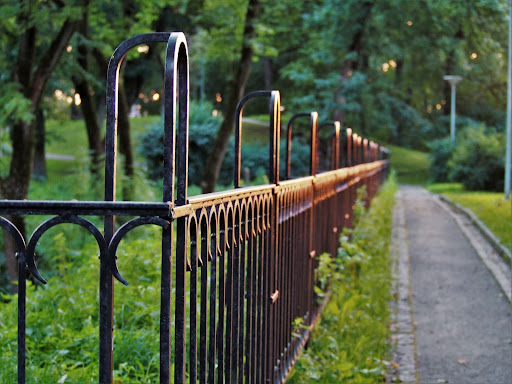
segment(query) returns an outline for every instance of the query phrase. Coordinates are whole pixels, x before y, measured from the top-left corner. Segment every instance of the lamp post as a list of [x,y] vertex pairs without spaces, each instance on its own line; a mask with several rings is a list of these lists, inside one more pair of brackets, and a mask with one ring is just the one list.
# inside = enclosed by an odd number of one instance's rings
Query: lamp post
[[462,76],[450,75],[446,75],[442,77],[444,78],[443,79],[449,82],[451,86],[451,111],[450,128],[450,132],[452,144],[455,140],[455,107],[456,91],[456,87],[458,83],[462,80]]
[[512,63],[512,0],[509,0],[509,39],[508,62],[508,77],[507,100],[506,137],[506,147],[505,170],[505,187],[504,189],[505,199],[509,200],[511,192],[512,156],[512,115],[512,67],[511,69]]

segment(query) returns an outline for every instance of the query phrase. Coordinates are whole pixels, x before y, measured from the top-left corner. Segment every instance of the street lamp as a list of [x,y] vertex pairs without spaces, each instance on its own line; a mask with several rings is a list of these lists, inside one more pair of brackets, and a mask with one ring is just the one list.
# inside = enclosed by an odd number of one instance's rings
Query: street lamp
[[450,75],[446,75],[442,77],[444,78],[443,79],[449,82],[451,86],[451,110],[450,129],[451,141],[454,142],[455,140],[455,108],[456,88],[457,84],[462,80],[462,76]]
[[506,133],[506,146],[505,169],[505,187],[504,189],[505,199],[509,200],[511,193],[512,161],[512,67],[512,0],[509,3],[509,32],[508,67],[508,77],[507,98]]

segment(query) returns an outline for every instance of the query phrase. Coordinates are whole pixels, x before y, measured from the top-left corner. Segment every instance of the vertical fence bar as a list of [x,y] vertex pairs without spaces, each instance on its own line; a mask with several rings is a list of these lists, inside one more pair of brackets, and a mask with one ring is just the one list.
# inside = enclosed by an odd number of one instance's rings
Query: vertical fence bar
[[219,317],[217,339],[218,369],[217,368],[218,383],[224,383],[224,341],[225,313],[226,291],[225,284],[226,286],[225,267],[226,245],[226,231],[227,225],[225,216],[225,212],[221,211],[219,221],[219,247],[218,251],[219,265]]
[[200,218],[200,236],[199,238],[201,243],[199,264],[201,269],[200,286],[200,326],[199,359],[199,383],[206,384],[207,380],[207,319],[208,297],[208,229],[205,216]]
[[238,356],[237,367],[239,382],[244,383],[244,359],[245,351],[244,332],[247,325],[246,317],[246,306],[248,298],[247,296],[246,277],[246,267],[249,263],[246,263],[247,253],[247,245],[246,241],[247,237],[246,233],[247,217],[247,206],[244,202],[240,209],[241,209],[240,218],[241,216],[239,235],[239,276],[240,288],[238,298],[239,296],[239,306],[238,339]]
[[[177,155],[176,163],[177,185],[176,207],[187,204],[188,171],[188,125],[189,97],[188,50],[184,33],[173,33],[170,38],[167,50],[165,87],[166,96],[171,98],[166,106],[165,114],[168,120],[172,121],[173,131],[177,133],[176,151]],[[178,217],[176,227],[177,232],[176,239],[176,287],[175,310],[175,351],[174,380],[175,384],[185,383],[186,352],[185,329],[186,310],[185,305],[186,279],[185,275],[190,262],[187,255],[188,228],[187,217]]]
[[216,217],[211,214],[215,211],[210,212],[209,224],[210,232],[209,252],[211,256],[210,275],[210,291],[209,304],[210,308],[209,331],[209,342],[208,365],[208,383],[215,383],[215,373],[217,361],[216,351],[217,343],[216,323],[217,289],[217,267],[218,259],[217,236],[217,222]]
[[18,265],[18,352],[17,356],[18,360],[18,384],[24,384],[26,380],[26,265],[25,254],[24,250],[16,252],[16,257]]
[[197,301],[198,259],[198,239],[197,226],[195,217],[191,217],[189,220],[189,228],[188,233],[190,237],[189,243],[190,249],[190,279],[189,302],[190,303],[189,316],[189,379],[190,383],[197,383]]

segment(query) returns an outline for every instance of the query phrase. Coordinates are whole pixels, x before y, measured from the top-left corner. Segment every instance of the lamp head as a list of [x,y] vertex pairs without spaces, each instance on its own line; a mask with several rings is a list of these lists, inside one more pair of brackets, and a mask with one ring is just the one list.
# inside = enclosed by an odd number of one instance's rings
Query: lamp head
[[442,77],[444,78],[443,79],[447,81],[453,86],[453,85],[457,85],[462,79],[462,77],[461,76],[453,75],[446,75]]

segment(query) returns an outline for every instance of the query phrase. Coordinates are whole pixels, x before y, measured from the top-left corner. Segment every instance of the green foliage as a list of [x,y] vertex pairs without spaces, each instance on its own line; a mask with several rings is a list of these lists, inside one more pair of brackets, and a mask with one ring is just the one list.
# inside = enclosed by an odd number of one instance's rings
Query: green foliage
[[[278,87],[287,90],[287,108],[294,110],[319,110],[321,116],[342,119],[343,124],[373,138],[402,146],[425,150],[428,142],[434,137],[446,134],[444,120],[449,111],[450,87],[441,78],[448,73],[461,74],[465,79],[457,88],[457,114],[501,129],[504,120],[506,72],[506,33],[508,4],[505,0],[469,1],[462,2],[389,0],[385,2],[350,0],[330,0],[312,4],[294,1],[288,5],[294,29],[283,38],[279,30],[286,28],[288,21],[274,27],[277,41],[285,40],[282,53],[274,60],[278,73]],[[302,5],[302,11],[297,17],[294,10]],[[303,25],[303,35],[298,31],[296,25]],[[437,124],[437,119],[443,119],[443,124]]]
[[[99,264],[97,246],[91,236],[85,234],[83,230],[73,233],[88,239],[78,247],[67,226],[63,226],[64,234],[58,231],[46,234],[54,245],[41,250],[40,258],[50,259],[53,267],[58,266],[56,273],[49,275],[46,269],[42,270],[43,275],[49,278],[46,286],[35,285],[29,281],[27,287],[27,376],[31,383],[36,377],[38,383],[97,383],[98,361],[98,302],[97,285]],[[131,237],[121,244],[119,252],[119,262],[123,275],[131,282],[128,288],[116,283],[114,373],[115,380],[125,383],[150,383],[158,381],[158,347],[159,311],[158,305],[160,276],[159,255],[161,245],[154,231],[138,229],[137,238]],[[16,296],[3,295],[0,314],[0,366],[0,383],[16,382]]]
[[467,190],[480,190],[499,191],[503,190],[504,180],[504,164],[505,144],[504,135],[500,133],[495,133],[493,129],[486,129],[482,126],[469,125],[457,135],[456,143],[452,143],[449,138],[434,141],[430,145],[432,151],[430,155],[431,161],[431,172],[433,181],[441,182],[448,181],[454,181],[461,182]]
[[430,150],[429,157],[431,161],[430,164],[430,170],[431,176],[433,181],[438,182],[444,182],[449,180],[449,170],[447,166],[449,160],[451,156],[454,149],[454,145],[449,137],[445,137],[445,138],[432,141],[429,145]]
[[390,353],[389,302],[391,298],[391,275],[389,253],[389,248],[391,233],[391,216],[396,188],[395,180],[390,180],[384,186],[378,196],[372,202],[371,208],[363,214],[358,225],[351,233],[351,239],[347,236],[350,232],[346,230],[340,240],[340,247],[336,258],[323,257],[319,267],[330,272],[329,287],[332,295],[321,316],[321,321],[312,334],[308,349],[303,351],[290,375],[289,383],[366,383],[371,384],[385,381],[386,368],[389,364]]
[[[190,105],[189,138],[189,184],[194,185],[200,185],[204,165],[220,124],[220,118],[212,116],[213,106],[208,103],[201,103],[192,101]],[[249,140],[243,140],[242,149],[242,168],[248,168],[250,172],[250,182],[268,183],[267,172],[269,162],[268,145],[268,127],[253,127]],[[156,121],[144,130],[139,136],[138,152],[145,158],[148,177],[154,180],[162,178],[163,150],[163,125],[161,121]],[[304,138],[297,136],[292,141],[291,177],[304,176],[309,174],[310,147]],[[222,165],[219,180],[219,185],[230,185],[233,181],[234,141],[232,136],[228,145],[228,149]],[[281,167],[280,172],[284,176],[285,168],[285,142],[284,138],[281,142],[280,163]]]
[[467,190],[480,190],[499,191],[503,190],[504,182],[504,165],[505,143],[503,135],[499,134],[487,134],[482,127],[476,129],[472,128],[467,130],[464,134],[457,142],[453,154],[447,164],[450,170],[450,180],[461,182]]
[[[189,183],[199,185],[201,180],[203,167],[221,122],[220,118],[212,116],[213,107],[207,103],[190,102],[190,109],[189,132]],[[139,137],[140,143],[137,150],[143,155],[146,161],[148,176],[152,179],[161,179],[163,172],[163,120],[156,121],[145,130]]]

